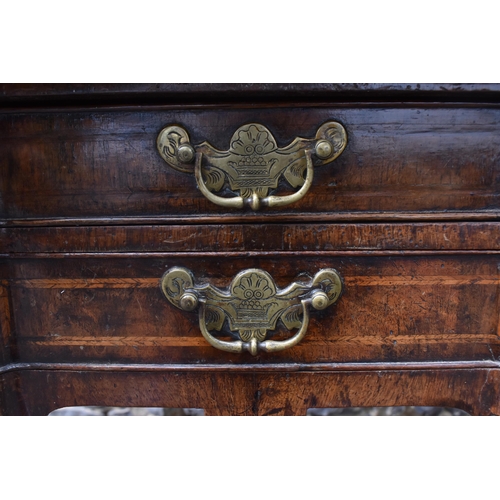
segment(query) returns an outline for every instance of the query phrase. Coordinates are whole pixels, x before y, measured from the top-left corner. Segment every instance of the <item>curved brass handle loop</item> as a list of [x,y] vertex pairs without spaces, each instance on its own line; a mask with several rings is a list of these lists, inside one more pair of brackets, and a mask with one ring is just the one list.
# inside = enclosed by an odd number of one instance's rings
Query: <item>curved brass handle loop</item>
[[245,344],[241,341],[233,341],[231,342],[218,340],[209,333],[207,329],[205,315],[205,304],[201,302],[200,306],[199,319],[199,326],[202,334],[209,344],[218,349],[228,352],[240,353],[245,350]]
[[[340,296],[342,289],[342,283],[339,275],[332,269],[320,270],[309,283],[295,282],[283,290],[277,288],[272,278],[267,272],[257,269],[250,269],[240,272],[233,280],[227,292],[209,285],[195,285],[193,276],[188,269],[174,267],[165,273],[161,281],[161,287],[164,294],[171,303],[182,310],[191,311],[199,307],[199,326],[202,334],[209,344],[216,348],[227,352],[240,353],[247,351],[255,355],[261,350],[265,352],[277,352],[294,346],[300,342],[306,334],[309,323],[309,305],[314,309],[321,310],[336,302]],[[274,330],[279,319],[288,330],[299,328],[295,334],[284,341],[266,340],[267,330]],[[231,332],[238,332],[239,340],[228,341],[220,339],[211,334],[210,330],[221,331],[226,323]]]
[[261,201],[264,206],[274,207],[285,206],[290,204],[303,198],[309,189],[312,183],[314,174],[314,167],[312,159],[310,150],[305,150],[304,155],[306,159],[306,177],[304,183],[300,189],[295,193],[291,195],[283,196],[268,196]]
[[199,323],[200,331],[209,344],[218,349],[229,352],[240,353],[246,350],[255,356],[260,349],[266,352],[277,352],[294,346],[299,343],[306,334],[309,323],[309,316],[308,305],[311,301],[301,300],[303,311],[303,319],[299,331],[292,337],[284,341],[270,341],[259,342],[255,337],[251,338],[249,342],[235,341],[230,342],[226,341],[222,341],[212,336],[207,329],[205,317],[205,304],[200,304]]
[[294,346],[299,343],[306,334],[309,323],[309,314],[308,305],[312,302],[309,300],[303,300],[301,301],[303,312],[302,318],[303,317],[301,326],[298,332],[292,337],[284,341],[270,341],[272,340],[265,341],[259,344],[259,347],[266,352],[275,352],[283,350]]
[[[207,142],[194,146],[190,143],[188,132],[178,125],[170,125],[161,131],[157,140],[157,148],[162,158],[172,167],[183,172],[194,173],[198,187],[204,196],[215,204],[228,208],[240,208],[248,207],[255,211],[263,207],[277,207],[289,205],[303,198],[311,186],[314,175],[314,168],[331,162],[337,158],[345,148],[347,143],[347,135],[343,125],[332,121],[320,126],[314,139],[297,138],[286,147],[280,148],[269,130],[261,124],[253,123],[241,126],[233,135],[230,141],[230,148],[226,151],[217,150]],[[299,188],[295,193],[283,196],[269,195],[270,191],[277,190],[283,178],[293,188]],[[225,197],[214,194],[223,190],[233,192],[235,196]]]
[[288,205],[303,198],[309,189],[312,183],[314,174],[314,167],[311,156],[311,151],[307,149],[304,153],[306,160],[306,178],[301,188],[293,194],[285,196],[268,196],[264,198],[259,198],[257,194],[253,192],[250,198],[244,198],[240,196],[228,198],[218,196],[212,193],[207,187],[203,179],[201,166],[202,156],[201,152],[196,154],[195,169],[195,176],[199,189],[205,197],[217,205],[229,208],[242,208],[248,205],[252,210],[256,211],[262,206],[275,207]]
[[207,187],[204,181],[203,181],[201,165],[202,157],[202,152],[196,154],[195,171],[195,176],[198,187],[204,196],[211,201],[216,204],[222,206],[234,208],[243,208],[245,204],[245,199],[240,196],[228,198],[224,198],[213,194]]

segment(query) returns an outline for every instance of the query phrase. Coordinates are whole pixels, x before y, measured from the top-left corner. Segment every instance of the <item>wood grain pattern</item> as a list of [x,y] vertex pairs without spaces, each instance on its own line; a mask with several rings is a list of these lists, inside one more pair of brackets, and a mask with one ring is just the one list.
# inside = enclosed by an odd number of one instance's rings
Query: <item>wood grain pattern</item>
[[[261,221],[271,214],[285,217],[300,214],[305,218],[319,214],[424,212],[441,214],[451,211],[498,213],[500,209],[499,181],[500,136],[497,132],[500,124],[500,110],[495,108],[354,108],[308,107],[229,109],[221,113],[219,109],[143,110],[139,108],[126,111],[81,109],[70,112],[46,111],[0,114],[0,190],[3,202],[2,219],[81,217],[164,217],[235,216],[234,212],[228,212],[210,203],[197,189],[194,176],[172,170],[156,152],[155,140],[160,130],[169,123],[181,123],[189,132],[195,145],[205,140],[222,149],[228,148],[231,135],[240,125],[250,122],[262,123],[272,131],[280,145],[287,144],[297,136],[314,136],[319,125],[331,119],[340,121],[347,128],[348,144],[342,155],[329,166],[316,169],[312,188],[303,200],[285,210],[270,209],[259,215]],[[289,188],[282,186],[281,193],[290,192]]]
[[[143,278],[65,279],[19,279],[10,281],[10,287],[53,289],[98,289],[131,288],[135,289],[148,288],[158,288],[158,278]],[[366,277],[360,276],[354,277],[344,277],[343,281],[345,285],[366,286],[395,286],[440,285],[444,286],[455,285],[494,285],[500,283],[500,277],[471,275],[458,278],[454,276],[390,276]]]
[[[331,311],[315,312],[312,316],[307,336],[298,346],[284,352],[257,356],[259,363],[303,363],[391,361],[491,360],[500,357],[499,316],[500,277],[498,269],[500,257],[493,255],[349,257],[316,255],[305,260],[300,254],[287,258],[262,254],[258,257],[208,255],[187,253],[176,257],[111,258],[17,259],[11,263],[12,277],[8,282],[13,300],[13,316],[19,360],[23,362],[93,362],[100,361],[137,363],[254,363],[255,359],[249,355],[236,355],[215,350],[202,340],[196,313],[183,312],[170,305],[160,292],[159,281],[165,270],[175,265],[190,268],[198,283],[210,283],[224,290],[239,271],[252,267],[264,269],[274,277],[279,287],[284,288],[304,272],[311,275],[323,268],[335,268],[344,280],[344,294]],[[286,331],[282,328],[275,336],[283,338]]]
[[10,312],[9,289],[3,282],[0,286],[0,337],[1,341],[0,348],[0,362],[6,364],[9,360],[9,354],[11,338],[11,317]]
[[[266,213],[265,223],[302,223],[306,221],[310,223],[351,223],[413,221],[419,222],[426,221],[466,222],[479,221],[500,221],[500,211],[490,210],[477,212],[464,211],[431,212],[372,212],[354,213],[350,212],[314,214],[289,214]],[[215,215],[198,216],[195,220],[189,216],[183,217],[164,217],[160,216],[148,217],[120,217],[54,218],[37,219],[35,218],[0,220],[0,226],[21,228],[42,227],[100,226],[173,225],[220,224],[220,217]],[[233,214],[224,216],[224,224],[241,224],[241,215]],[[245,213],[245,224],[254,224],[262,221],[261,216],[249,213]]]
[[390,406],[414,405],[458,407],[474,415],[500,414],[499,395],[500,369],[430,369],[422,370],[358,371],[278,373],[210,373],[186,371],[168,372],[104,371],[87,369],[79,372],[60,370],[31,370],[8,373],[0,376],[0,396],[4,402],[0,410],[3,414],[26,415],[44,415],[57,408],[66,406],[87,405],[182,407],[204,408],[206,415],[304,415],[309,407]]
[[456,223],[444,223],[299,224],[238,224],[192,225],[118,226],[8,228],[0,229],[0,252],[18,253],[69,252],[203,252],[212,251],[235,252],[258,251],[267,252],[320,251],[380,250],[500,250],[500,222],[465,223]]

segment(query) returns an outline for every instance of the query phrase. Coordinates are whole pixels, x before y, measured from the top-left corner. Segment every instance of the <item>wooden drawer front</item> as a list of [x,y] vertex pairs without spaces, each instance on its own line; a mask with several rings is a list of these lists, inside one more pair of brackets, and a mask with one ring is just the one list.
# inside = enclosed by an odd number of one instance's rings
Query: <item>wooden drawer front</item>
[[29,254],[80,253],[84,254],[154,252],[219,252],[221,256],[236,252],[298,252],[303,254],[328,251],[500,251],[500,222],[393,223],[343,224],[229,224],[213,225],[203,224],[179,225],[55,227],[5,228],[0,230],[0,240],[3,244],[4,251],[14,254]]
[[[268,217],[282,218],[293,217],[338,219],[396,217],[452,218],[456,217],[495,218],[500,212],[499,188],[500,180],[500,110],[494,107],[482,109],[469,105],[438,108],[423,104],[412,107],[350,106],[314,106],[271,108],[185,109],[161,108],[91,110],[3,112],[0,116],[0,186],[2,198],[1,217],[13,220],[55,218],[93,219],[130,217],[174,219],[180,217],[194,217],[198,220],[222,214],[234,220]],[[232,135],[241,125],[252,122],[261,123],[270,129],[280,146],[288,145],[295,137],[313,137],[320,125],[331,120],[339,121],[346,128],[348,137],[346,149],[334,162],[316,169],[311,189],[302,200],[286,207],[265,209],[258,213],[219,207],[204,198],[198,189],[193,175],[175,171],[162,160],[156,149],[156,137],[167,124],[181,124],[189,133],[194,145],[206,140],[220,149],[227,149]],[[278,192],[292,192],[291,187],[279,186]]]
[[[10,279],[3,279],[3,313],[2,333],[12,360],[23,362],[47,362],[176,363],[194,365],[209,363],[229,364],[322,363],[481,360],[496,359],[500,354],[499,320],[500,308],[499,255],[392,255],[382,256],[330,255],[326,252],[315,256],[280,255],[251,257],[244,254],[222,257],[206,254],[123,257],[15,259],[10,262]],[[307,336],[295,347],[278,353],[234,354],[217,350],[207,344],[200,334],[196,312],[184,312],[172,306],[160,292],[159,281],[165,270],[174,266],[190,268],[197,280],[224,289],[238,272],[250,268],[260,268],[270,273],[280,288],[284,288],[304,273],[311,275],[324,268],[335,268],[344,279],[344,293],[336,304],[325,310],[312,312]],[[276,339],[284,338],[285,329],[281,327]]]

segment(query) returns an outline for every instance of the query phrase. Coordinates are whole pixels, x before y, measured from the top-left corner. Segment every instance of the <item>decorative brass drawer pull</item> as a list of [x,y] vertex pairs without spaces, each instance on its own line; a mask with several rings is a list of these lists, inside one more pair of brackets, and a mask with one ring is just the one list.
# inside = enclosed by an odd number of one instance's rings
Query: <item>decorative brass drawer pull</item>
[[[304,196],[311,186],[315,167],[329,163],[337,158],[345,148],[347,141],[346,131],[341,124],[332,121],[324,124],[319,128],[314,139],[297,138],[285,148],[279,148],[271,132],[264,125],[253,123],[241,126],[231,137],[229,151],[220,151],[206,142],[197,146],[193,146],[185,129],[177,125],[169,125],[161,131],[157,140],[157,147],[162,158],[172,167],[183,172],[194,173],[200,191],[212,202],[223,207],[241,208],[248,206],[254,211],[263,206],[274,207],[287,205],[299,200]],[[276,189],[282,176],[294,188],[301,188],[293,194],[282,196],[268,195],[269,191]],[[227,190],[228,184],[233,194],[238,191],[239,195],[224,197],[214,193]]]
[[[210,284],[196,285],[192,274],[187,268],[174,267],[167,271],[161,279],[161,288],[167,299],[178,308],[187,311],[192,311],[199,307],[199,324],[202,335],[212,346],[225,351],[237,353],[248,351],[255,356],[259,350],[270,352],[276,352],[296,345],[306,334],[309,321],[309,306],[321,310],[336,302],[341,295],[342,287],[341,278],[335,270],[331,269],[320,270],[309,282],[294,282],[284,289],[278,289],[272,277],[265,271],[258,269],[250,269],[240,272],[233,280],[228,291],[222,291]],[[298,327],[299,331],[285,341],[266,340],[268,330],[274,330],[279,319],[288,330]],[[222,331],[226,318],[228,328],[224,328],[227,334],[239,339],[231,341],[220,340],[211,334],[210,330]]]

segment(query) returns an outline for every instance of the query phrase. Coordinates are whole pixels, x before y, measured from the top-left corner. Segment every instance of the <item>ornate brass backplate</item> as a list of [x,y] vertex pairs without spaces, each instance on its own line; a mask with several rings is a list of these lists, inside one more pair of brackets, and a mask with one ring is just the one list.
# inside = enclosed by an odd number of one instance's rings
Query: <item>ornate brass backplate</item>
[[[179,125],[169,125],[160,132],[157,141],[157,148],[163,159],[172,167],[183,172],[194,173],[199,188],[208,199],[221,206],[239,208],[246,206],[256,210],[263,206],[284,206],[299,200],[305,195],[312,183],[314,168],[331,162],[341,154],[347,143],[346,131],[341,124],[331,121],[320,126],[314,139],[297,138],[284,148],[279,148],[271,132],[262,124],[252,123],[241,126],[233,135],[230,141],[230,148],[226,151],[220,151],[206,142],[196,146],[191,145],[187,131]],[[282,177],[294,188],[300,188],[294,194],[283,196],[268,195],[270,191],[278,188],[279,181]],[[214,193],[223,191],[227,193],[228,187],[234,196],[225,197]]]
[[[235,352],[249,351],[253,356],[260,350],[270,352],[279,351],[296,345],[306,334],[309,320],[309,305],[318,310],[324,309],[338,300],[342,290],[341,278],[335,270],[331,269],[320,270],[309,282],[296,281],[284,289],[278,289],[272,277],[265,271],[258,269],[248,269],[241,272],[234,278],[227,291],[223,291],[209,284],[195,284],[192,273],[186,268],[174,267],[167,271],[161,279],[161,288],[165,296],[174,306],[186,311],[192,311],[199,308],[199,325],[202,334],[211,345],[224,351]],[[279,320],[288,330],[299,328],[298,332],[286,340],[280,341],[266,340],[269,330],[274,331]],[[233,341],[220,340],[211,334],[210,330],[221,331],[227,319],[229,334],[237,339]]]

